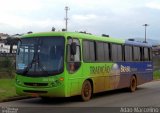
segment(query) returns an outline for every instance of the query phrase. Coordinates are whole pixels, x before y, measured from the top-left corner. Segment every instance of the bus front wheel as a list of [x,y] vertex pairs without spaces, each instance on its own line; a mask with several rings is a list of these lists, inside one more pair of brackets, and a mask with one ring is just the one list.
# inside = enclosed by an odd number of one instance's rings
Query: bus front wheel
[[130,82],[130,88],[129,88],[131,92],[134,92],[136,90],[137,86],[137,81],[135,76],[132,76]]
[[87,101],[91,99],[92,95],[92,88],[91,84],[89,80],[85,80],[87,81],[84,81],[81,92],[81,97],[83,101]]

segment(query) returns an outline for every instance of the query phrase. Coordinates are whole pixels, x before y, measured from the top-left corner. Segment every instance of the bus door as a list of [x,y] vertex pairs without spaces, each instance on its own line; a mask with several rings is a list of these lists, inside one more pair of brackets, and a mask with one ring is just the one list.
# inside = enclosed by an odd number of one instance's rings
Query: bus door
[[81,66],[81,54],[80,43],[79,39],[69,37],[68,39],[67,48],[67,67],[68,75],[67,73],[68,83],[69,81],[68,85],[70,85],[66,88],[69,88],[66,90],[70,92],[67,92],[71,95],[75,95],[80,94],[80,89],[81,89],[79,85],[79,78],[81,77],[82,73],[82,69],[80,68]]

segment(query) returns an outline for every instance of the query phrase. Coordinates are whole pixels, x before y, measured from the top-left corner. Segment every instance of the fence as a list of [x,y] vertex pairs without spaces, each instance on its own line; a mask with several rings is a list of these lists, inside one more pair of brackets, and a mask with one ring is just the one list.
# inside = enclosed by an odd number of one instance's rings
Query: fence
[[15,57],[16,55],[16,53],[0,53],[0,57]]

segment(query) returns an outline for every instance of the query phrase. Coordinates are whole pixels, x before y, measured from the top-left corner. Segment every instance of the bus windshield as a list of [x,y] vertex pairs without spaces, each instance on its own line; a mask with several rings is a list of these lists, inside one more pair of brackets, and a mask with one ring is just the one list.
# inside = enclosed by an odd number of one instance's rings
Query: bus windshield
[[38,77],[41,76],[49,76],[58,74],[63,72],[63,68],[64,54],[64,37],[36,37],[32,38],[22,38],[20,42],[19,40],[17,51],[16,60],[16,70],[17,74],[20,74],[26,76]]

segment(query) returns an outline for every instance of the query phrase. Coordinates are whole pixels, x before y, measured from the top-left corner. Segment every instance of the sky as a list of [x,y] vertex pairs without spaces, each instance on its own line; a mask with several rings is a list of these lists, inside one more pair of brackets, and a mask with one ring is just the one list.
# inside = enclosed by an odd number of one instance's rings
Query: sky
[[65,28],[65,20],[64,22],[65,14],[65,6],[69,6],[68,17],[69,17],[68,24],[68,31],[86,31],[86,32],[98,35],[105,34],[112,36],[110,37],[123,38],[125,39],[130,38],[144,38],[144,24],[150,24],[147,28],[147,38],[159,40],[160,36],[160,0],[0,0],[0,33],[6,33],[11,35],[16,34],[27,33],[28,31],[37,32],[51,31],[51,27],[55,27],[57,31],[61,31],[62,28]]

